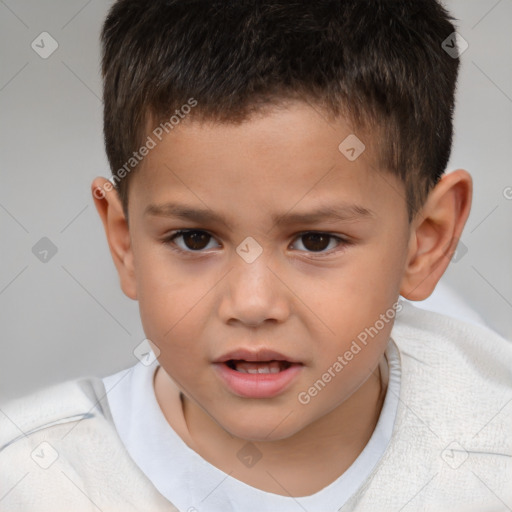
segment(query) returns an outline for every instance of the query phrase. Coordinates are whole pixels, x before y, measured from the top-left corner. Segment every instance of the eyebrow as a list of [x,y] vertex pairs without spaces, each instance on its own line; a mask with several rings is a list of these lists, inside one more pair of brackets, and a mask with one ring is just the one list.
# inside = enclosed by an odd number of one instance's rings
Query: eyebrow
[[[306,224],[314,224],[322,221],[326,222],[349,221],[367,218],[376,216],[373,211],[360,205],[340,203],[332,206],[322,206],[309,212],[290,212],[282,214],[274,214],[272,217],[272,223],[285,225]],[[207,208],[197,208],[183,204],[171,202],[163,204],[148,205],[144,211],[144,215],[178,218],[184,220],[194,221],[201,224],[212,223],[223,224],[231,230],[231,225],[220,215]]]

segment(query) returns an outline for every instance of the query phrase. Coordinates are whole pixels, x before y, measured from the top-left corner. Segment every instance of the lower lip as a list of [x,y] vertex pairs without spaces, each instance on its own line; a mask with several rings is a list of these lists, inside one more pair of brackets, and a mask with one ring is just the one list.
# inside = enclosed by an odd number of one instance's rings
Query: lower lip
[[302,364],[293,364],[288,368],[277,373],[255,374],[238,372],[232,369],[224,363],[215,363],[214,366],[219,376],[232,392],[242,397],[255,398],[268,398],[273,397],[284,391],[298,376],[302,368]]

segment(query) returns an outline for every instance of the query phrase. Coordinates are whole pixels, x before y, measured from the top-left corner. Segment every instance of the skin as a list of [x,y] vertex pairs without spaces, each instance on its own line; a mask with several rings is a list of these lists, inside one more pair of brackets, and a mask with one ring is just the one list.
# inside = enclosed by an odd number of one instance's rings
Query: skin
[[[165,417],[189,447],[219,469],[256,488],[282,495],[303,496],[313,494],[335,480],[353,463],[371,437],[381,410],[387,384],[381,370],[393,322],[389,322],[308,404],[299,403],[298,394],[308,390],[366,328],[372,326],[401,296],[417,301],[428,297],[448,265],[469,213],[472,193],[471,175],[460,169],[442,177],[412,222],[408,222],[404,185],[391,174],[379,169],[371,149],[371,140],[364,138],[366,150],[352,163],[337,148],[352,131],[343,118],[331,123],[305,103],[291,102],[284,108],[276,108],[236,126],[185,120],[148,153],[130,182],[128,224],[115,189],[101,195],[94,190],[105,187],[106,179],[97,177],[90,187],[125,294],[139,303],[144,332],[159,354],[160,367],[154,378],[155,395]],[[243,398],[230,391],[217,377],[211,361],[240,346],[273,349],[304,363],[299,376],[290,387],[274,398]],[[272,222],[272,216],[306,211],[335,202],[371,209],[371,215],[288,225]],[[225,223],[199,222],[143,213],[149,205],[160,204],[175,201],[223,215]],[[264,252],[249,264],[235,250],[250,235]],[[263,456],[253,467],[245,467],[236,453],[250,441]],[[203,230],[208,234],[201,245],[186,237],[164,241],[177,229]],[[320,247],[302,234],[315,231],[344,238],[348,243],[327,237]],[[177,397],[180,390],[184,395],[183,406]]]

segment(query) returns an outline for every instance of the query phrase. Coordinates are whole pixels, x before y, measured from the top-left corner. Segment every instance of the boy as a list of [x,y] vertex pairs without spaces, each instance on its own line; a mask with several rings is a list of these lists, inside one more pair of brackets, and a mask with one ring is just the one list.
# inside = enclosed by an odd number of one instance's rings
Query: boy
[[125,511],[435,511],[506,510],[512,508],[512,348],[510,343],[486,329],[414,308],[399,299],[422,300],[431,294],[450,261],[471,208],[472,181],[466,170],[444,174],[451,147],[454,95],[459,59],[442,46],[456,46],[452,19],[437,1],[296,0],[166,1],[120,0],[113,5],[103,28],[104,133],[113,182],[96,177],[91,188],[125,295],[139,302],[141,319],[150,349],[136,366],[102,379],[93,377],[66,382],[3,405],[0,427],[0,509],[12,511],[80,510]]

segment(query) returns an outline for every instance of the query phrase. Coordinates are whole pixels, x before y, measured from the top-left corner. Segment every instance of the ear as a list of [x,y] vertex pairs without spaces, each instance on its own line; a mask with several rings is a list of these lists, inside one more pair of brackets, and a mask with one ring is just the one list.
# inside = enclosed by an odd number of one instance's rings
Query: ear
[[128,297],[134,300],[137,298],[136,291],[136,284],[134,268],[134,261],[131,240],[127,221],[125,217],[120,199],[117,191],[109,180],[101,177],[96,177],[91,184],[91,190],[96,208],[102,221],[105,231],[111,254],[119,275],[121,288]]
[[411,225],[408,254],[405,271],[401,285],[400,294],[407,299],[414,301],[423,300],[430,296],[451,260],[470,212],[472,195],[472,179],[467,171],[459,169],[448,174],[444,175],[430,193],[424,205],[414,218]]

